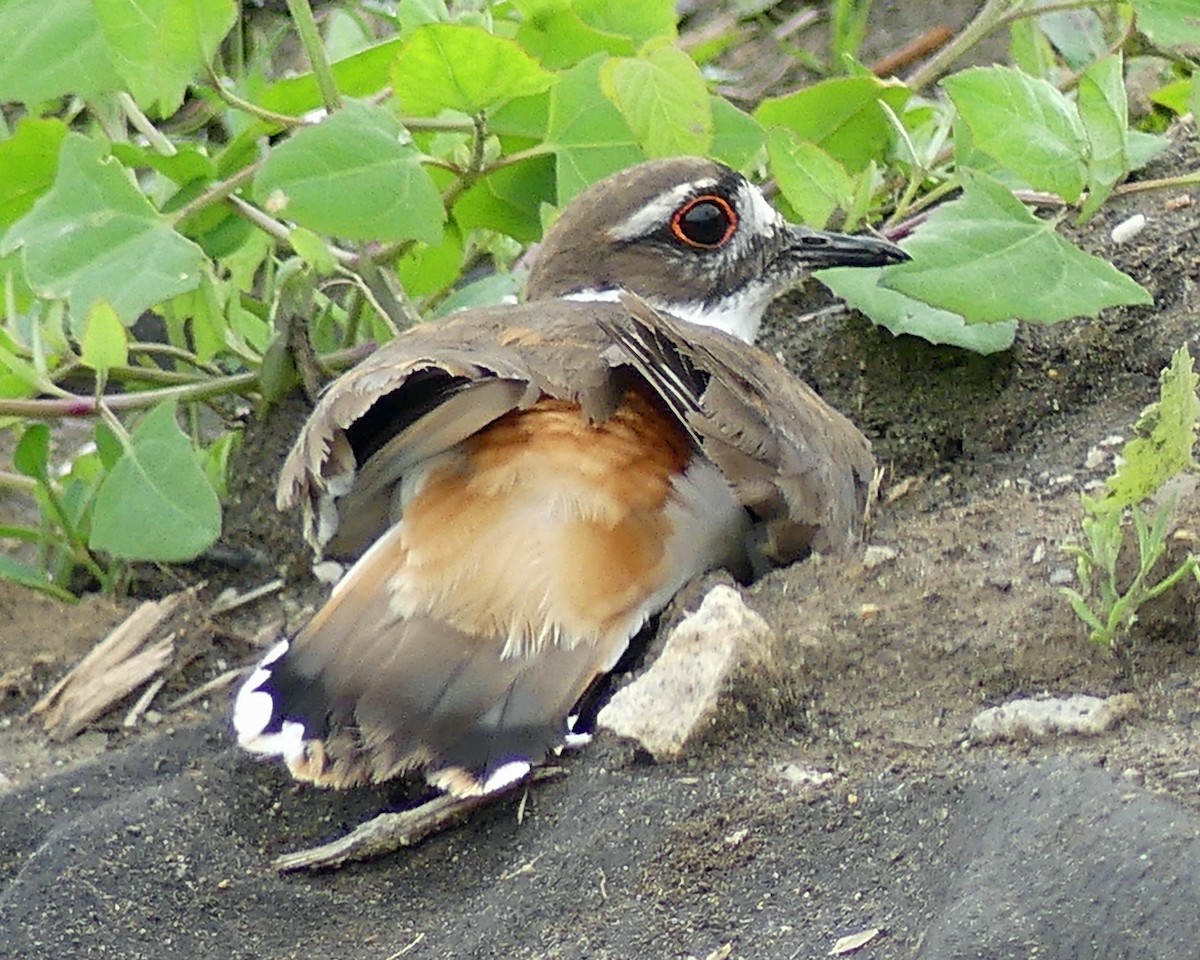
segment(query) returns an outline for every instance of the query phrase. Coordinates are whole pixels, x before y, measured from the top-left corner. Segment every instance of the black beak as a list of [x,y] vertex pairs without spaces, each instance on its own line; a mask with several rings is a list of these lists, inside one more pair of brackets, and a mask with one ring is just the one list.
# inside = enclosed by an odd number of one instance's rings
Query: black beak
[[811,270],[842,266],[849,267],[877,267],[901,263],[911,259],[907,253],[895,244],[869,236],[855,236],[814,230],[803,226],[791,226],[792,238],[791,252]]

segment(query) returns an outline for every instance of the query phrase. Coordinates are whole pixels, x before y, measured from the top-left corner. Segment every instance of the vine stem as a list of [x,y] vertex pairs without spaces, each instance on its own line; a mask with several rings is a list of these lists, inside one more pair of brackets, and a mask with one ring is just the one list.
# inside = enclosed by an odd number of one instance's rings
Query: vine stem
[[988,0],[975,17],[964,27],[960,33],[923,66],[908,77],[906,83],[912,91],[916,92],[931,84],[949,69],[950,65],[994,30],[1008,25],[1018,20],[1050,13],[1094,7],[1098,4],[1111,5],[1118,0],[1063,0],[1038,6],[1015,5],[1014,0]]
[[[101,415],[101,405],[112,411],[128,411],[148,408],[164,400],[174,400],[184,402],[203,400],[252,388],[257,384],[259,373],[251,371],[193,383],[125,394],[108,395],[99,402],[95,396],[71,394],[51,399],[0,399],[0,416],[12,416],[38,420],[53,420]],[[352,348],[333,352],[319,358],[320,364],[329,370],[341,370],[353,365],[368,356],[375,348],[374,344],[366,344]]]
[[177,225],[192,215],[216,203],[223,201],[252,180],[261,165],[260,161],[241,170],[213,186],[180,208],[172,214],[172,225]]
[[331,113],[339,109],[343,103],[310,5],[308,0],[285,0],[309,59],[326,108]]

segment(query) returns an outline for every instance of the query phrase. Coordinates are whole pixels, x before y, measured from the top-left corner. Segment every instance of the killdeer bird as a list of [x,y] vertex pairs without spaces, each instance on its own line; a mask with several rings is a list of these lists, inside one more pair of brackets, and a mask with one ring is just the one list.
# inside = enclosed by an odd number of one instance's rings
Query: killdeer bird
[[790,227],[747,179],[714,161],[679,158],[644,163],[604,180],[574,199],[545,238],[522,305],[470,310],[408,331],[329,386],[284,465],[277,492],[280,508],[301,507],[307,537],[321,555],[351,564],[322,609],[293,637],[279,641],[236,695],[233,721],[240,744],[253,752],[281,757],[297,779],[338,787],[377,782],[414,770],[458,798],[489,795],[514,785],[571,735],[572,708],[612,668],[639,630],[691,577],[723,564],[744,578],[818,551],[837,552],[855,540],[874,463],[864,436],[775,360],[751,345],[770,301],[818,267],[900,263],[907,255],[888,242]]

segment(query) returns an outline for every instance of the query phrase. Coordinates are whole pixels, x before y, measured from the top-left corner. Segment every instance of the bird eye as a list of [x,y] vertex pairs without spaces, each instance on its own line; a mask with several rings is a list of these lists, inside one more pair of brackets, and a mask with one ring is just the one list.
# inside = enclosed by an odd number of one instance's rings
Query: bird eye
[[674,236],[689,246],[704,249],[714,249],[722,246],[731,239],[737,229],[738,217],[730,203],[722,197],[714,195],[702,195],[689,201],[677,210],[671,221],[671,229]]

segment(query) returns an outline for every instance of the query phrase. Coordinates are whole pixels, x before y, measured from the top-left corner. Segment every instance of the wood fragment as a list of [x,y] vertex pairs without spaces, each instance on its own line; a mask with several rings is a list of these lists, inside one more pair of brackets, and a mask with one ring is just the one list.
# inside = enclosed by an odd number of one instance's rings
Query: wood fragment
[[163,713],[171,713],[184,708],[205,697],[229,686],[235,681],[251,672],[253,665],[236,668],[227,671],[175,699],[163,708]]
[[29,710],[27,719],[40,719],[45,730],[56,740],[63,740],[75,735],[165,668],[174,653],[173,634],[150,644],[149,639],[196,591],[192,589],[173,594],[158,601],[145,601],[90,651]]
[[841,937],[829,952],[829,956],[842,956],[856,952],[877,938],[883,931],[879,928],[871,928],[859,932]]
[[366,860],[415,845],[459,822],[472,811],[490,804],[513,789],[532,782],[556,778],[562,774],[561,768],[546,767],[535,770],[530,778],[512,785],[510,790],[475,797],[460,797],[444,794],[408,810],[382,813],[360,825],[343,837],[315,847],[279,856],[273,862],[273,866],[282,873],[304,870],[333,869],[349,862]]
[[155,697],[165,684],[167,678],[161,675],[147,686],[145,690],[128,712],[123,722],[124,728],[131,728],[137,725],[143,715],[149,707]]
[[227,597],[223,595],[215,600],[208,610],[209,617],[227,613],[277,592],[282,589],[284,582],[282,578],[277,578],[244,593]]

